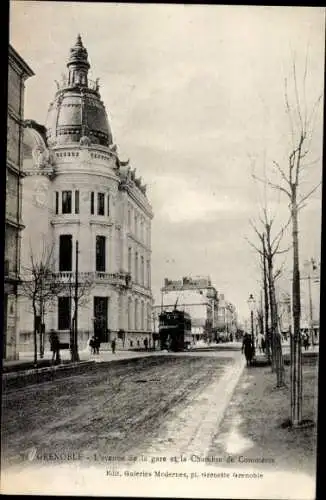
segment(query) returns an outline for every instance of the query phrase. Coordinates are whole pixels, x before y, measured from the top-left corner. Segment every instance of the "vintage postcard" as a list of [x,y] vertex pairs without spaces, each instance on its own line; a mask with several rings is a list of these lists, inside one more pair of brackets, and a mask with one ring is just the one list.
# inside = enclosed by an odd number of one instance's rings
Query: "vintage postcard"
[[321,226],[325,47],[325,8],[33,1],[11,1],[8,64],[8,94],[2,402],[1,492],[5,494],[74,495],[147,497],[312,500],[316,497],[320,307]]

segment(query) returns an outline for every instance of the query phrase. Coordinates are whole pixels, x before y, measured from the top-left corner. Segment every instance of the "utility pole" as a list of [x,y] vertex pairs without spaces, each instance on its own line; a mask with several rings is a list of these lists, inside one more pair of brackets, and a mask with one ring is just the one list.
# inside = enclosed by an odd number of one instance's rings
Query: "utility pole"
[[70,343],[71,359],[73,362],[74,358],[74,316],[71,316],[72,306],[72,275],[73,271],[72,270],[69,274],[69,294],[70,314]]
[[311,286],[311,282],[310,263],[312,267],[314,262],[312,258],[310,262],[309,261],[308,274],[308,278],[307,276],[308,282],[309,304],[309,311],[310,327],[310,331],[312,346],[314,346],[314,338],[313,319],[313,312],[312,299]]
[[79,243],[77,239],[76,242],[76,251],[75,262],[76,260],[75,269],[75,295],[74,299],[75,303],[75,311],[74,332],[74,357],[73,361],[79,361],[78,344],[78,285],[79,287],[78,280],[78,263],[79,247]]

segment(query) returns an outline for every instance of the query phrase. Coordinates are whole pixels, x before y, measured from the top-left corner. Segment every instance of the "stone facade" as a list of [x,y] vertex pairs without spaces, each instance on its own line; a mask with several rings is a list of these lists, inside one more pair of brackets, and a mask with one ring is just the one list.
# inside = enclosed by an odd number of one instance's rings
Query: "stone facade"
[[[88,80],[87,74],[89,66],[87,53],[79,36],[68,61],[69,75],[59,86],[54,100],[50,105],[48,117],[45,128],[32,121],[26,122],[26,133],[24,163],[25,170],[23,215],[25,227],[22,258],[26,269],[30,261],[31,250],[36,259],[40,259],[44,249],[53,253],[52,267],[56,280],[66,285],[44,312],[41,319],[47,332],[52,328],[58,331],[61,342],[69,343],[71,321],[74,310],[73,299],[68,307],[69,322],[62,315],[63,296],[70,300],[74,298],[77,267],[76,247],[78,241],[78,292],[82,295],[78,303],[78,343],[80,348],[84,348],[90,336],[95,333],[101,337],[103,346],[118,336],[119,345],[126,347],[141,345],[145,337],[151,338],[151,321],[152,299],[150,275],[151,263],[151,231],[152,209],[146,194],[146,188],[129,163],[121,161],[113,141],[104,106],[100,99],[99,87]],[[33,317],[30,303],[22,292],[20,310],[21,349],[31,350]]]
[[227,338],[232,333],[233,336],[236,333],[237,329],[237,312],[235,306],[230,302],[226,300],[224,294],[219,294],[219,303],[217,327],[219,332],[223,333]]
[[216,327],[218,318],[218,294],[216,289],[212,284],[210,278],[202,277],[185,277],[180,280],[171,280],[166,278],[163,286],[161,290],[162,296],[162,304],[155,306],[155,313],[154,320],[157,332],[158,330],[159,315],[163,306],[163,310],[173,310],[175,306],[179,309],[183,310],[191,316],[193,340],[208,339],[213,340],[213,332]]
[[23,176],[22,169],[23,122],[24,112],[24,81],[35,74],[11,45],[9,47],[8,82],[8,103],[7,136],[6,179],[5,254],[4,301],[3,353],[3,358],[7,360],[18,359],[17,302],[17,293],[19,280],[20,264],[21,232],[23,228],[21,217],[22,186],[21,181]]

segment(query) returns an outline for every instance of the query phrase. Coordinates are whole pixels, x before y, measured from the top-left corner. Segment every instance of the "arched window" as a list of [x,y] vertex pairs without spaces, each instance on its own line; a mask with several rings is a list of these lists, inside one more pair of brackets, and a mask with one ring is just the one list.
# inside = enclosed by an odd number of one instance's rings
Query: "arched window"
[[151,306],[149,302],[147,305],[147,331],[151,331]]
[[144,285],[145,283],[145,279],[144,262],[144,258],[145,257],[141,256],[141,284]]
[[144,302],[141,302],[141,330],[143,331],[145,328],[145,326],[144,322],[145,324],[144,308]]
[[138,283],[138,252],[136,252],[135,255],[135,282]]
[[147,270],[147,287],[150,288],[151,284],[150,266],[150,260],[147,260],[147,264],[146,268],[147,266],[146,272]]
[[135,226],[134,229],[134,233],[137,238],[138,234],[138,218],[136,213],[135,212],[135,217],[134,222]]
[[132,250],[130,246],[128,249],[128,272],[131,273],[132,271]]
[[132,300],[130,296],[128,299],[128,329],[130,332],[133,328],[132,327]]
[[134,317],[134,329],[137,330],[138,330],[138,307],[139,309],[138,299],[135,299]]

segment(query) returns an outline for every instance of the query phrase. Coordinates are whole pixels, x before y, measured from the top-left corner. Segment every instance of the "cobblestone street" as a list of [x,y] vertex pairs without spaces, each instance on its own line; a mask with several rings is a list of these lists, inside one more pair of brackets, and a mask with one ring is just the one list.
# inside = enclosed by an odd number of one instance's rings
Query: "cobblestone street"
[[205,352],[178,355],[146,357],[113,364],[99,363],[77,375],[72,374],[58,380],[9,391],[3,397],[3,465],[23,463],[33,449],[37,450],[37,454],[44,457],[54,453],[65,455],[75,453],[83,460],[93,456],[136,454],[141,452],[182,453],[191,445],[198,451],[206,451],[211,430],[215,429],[219,411],[225,404],[229,386],[236,384],[235,375],[243,365],[239,360],[239,352],[220,355]]

